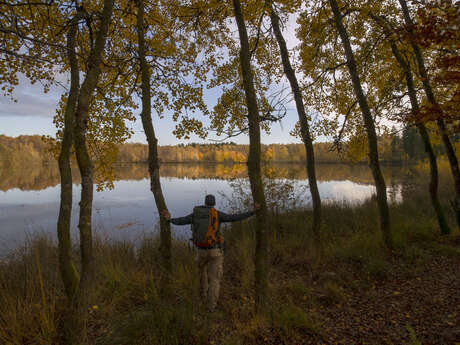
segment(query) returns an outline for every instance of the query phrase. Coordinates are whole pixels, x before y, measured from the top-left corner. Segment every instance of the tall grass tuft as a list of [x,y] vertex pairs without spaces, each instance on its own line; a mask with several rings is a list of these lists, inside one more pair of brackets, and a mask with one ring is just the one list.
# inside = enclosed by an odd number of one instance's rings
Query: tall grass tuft
[[13,345],[32,344],[36,345],[54,344],[58,342],[57,326],[58,322],[58,301],[62,298],[60,294],[61,286],[58,275],[57,254],[56,245],[48,237],[42,236],[38,238],[29,240],[26,245],[0,263],[0,343]]

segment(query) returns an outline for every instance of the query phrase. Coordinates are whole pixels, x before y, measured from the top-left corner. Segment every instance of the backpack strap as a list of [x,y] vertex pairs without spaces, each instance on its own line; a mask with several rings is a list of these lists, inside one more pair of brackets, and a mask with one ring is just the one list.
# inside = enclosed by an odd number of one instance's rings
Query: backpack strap
[[213,231],[215,235],[215,244],[216,244],[220,247],[224,242],[224,238],[220,232],[220,227],[218,215],[218,211],[214,208],[210,208],[210,227],[213,227]]

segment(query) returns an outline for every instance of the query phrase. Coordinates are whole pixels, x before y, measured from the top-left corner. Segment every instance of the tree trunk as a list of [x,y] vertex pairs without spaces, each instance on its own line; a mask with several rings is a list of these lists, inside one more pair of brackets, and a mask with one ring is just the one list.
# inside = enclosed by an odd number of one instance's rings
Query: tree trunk
[[312,199],[313,211],[313,232],[319,241],[321,217],[321,201],[316,178],[313,142],[310,133],[309,125],[301,93],[295,73],[290,62],[287,47],[279,25],[279,17],[272,6],[271,19],[272,26],[279,46],[284,71],[289,81],[294,96],[301,129],[301,136],[305,147],[307,159],[306,163],[306,167]]
[[441,205],[438,196],[438,185],[439,183],[438,170],[435,153],[432,147],[427,129],[423,123],[418,123],[417,126],[421,136],[424,144],[425,150],[429,158],[430,166],[430,175],[429,192],[432,204],[435,211],[440,229],[442,235],[451,233],[451,231],[446,219]]
[[[442,118],[440,118],[436,121],[446,152],[454,181],[455,191],[455,198],[452,204],[456,215],[457,224],[460,228],[460,171],[457,157],[453,146],[450,140],[446,126]],[[434,106],[437,106],[437,102],[435,97],[429,80],[421,50],[414,40],[413,23],[405,0],[399,0],[407,27],[407,29],[411,37],[410,40],[411,45],[414,51],[420,76],[428,102]]]
[[78,12],[71,21],[69,31],[67,35],[67,52],[71,73],[71,83],[64,116],[64,127],[63,136],[59,158],[59,167],[61,183],[60,207],[57,226],[59,254],[59,262],[60,272],[68,302],[70,309],[63,322],[62,335],[66,343],[75,343],[74,328],[75,318],[78,318],[72,304],[76,296],[79,282],[79,275],[71,259],[71,246],[70,228],[72,205],[72,178],[70,162],[70,158],[73,139],[73,134],[75,114],[75,110],[79,92],[79,68],[75,48],[76,37],[78,29],[78,20],[84,13]]
[[[142,108],[141,117],[148,144],[148,158],[151,190],[153,194],[159,214],[164,210],[168,210],[166,204],[163,194],[160,181],[159,163],[157,145],[157,140],[152,123],[151,110],[150,87],[150,73],[145,54],[144,12],[144,4],[143,0],[138,0],[137,28],[138,40],[138,49],[142,82]],[[161,245],[160,249],[166,276],[168,276],[172,269],[171,256],[171,233],[170,224],[164,218],[160,216],[160,235]]]
[[263,313],[267,310],[268,303],[268,235],[269,231],[267,217],[268,214],[266,204],[262,179],[261,174],[261,164],[260,129],[260,120],[256,94],[254,86],[252,70],[250,64],[250,52],[247,32],[239,0],[233,0],[234,11],[239,33],[240,45],[240,61],[243,83],[248,111],[249,135],[250,143],[248,159],[248,173],[254,202],[260,204],[260,208],[256,214],[256,242],[255,265],[255,292],[256,312]]
[[81,276],[78,293],[75,299],[75,303],[79,316],[79,324],[75,326],[82,333],[78,341],[82,343],[86,343],[86,333],[87,311],[92,292],[92,288],[94,279],[94,261],[92,249],[92,227],[91,223],[93,194],[93,165],[86,144],[86,132],[89,119],[89,110],[92,94],[97,84],[100,72],[100,66],[110,23],[112,18],[113,6],[113,0],[104,0],[104,5],[100,27],[96,37],[94,48],[91,52],[88,61],[89,68],[84,81],[81,87],[76,111],[75,138],[75,143],[76,155],[81,177],[81,194],[79,223],[81,258]]
[[64,116],[64,128],[60,154],[58,159],[61,182],[60,207],[57,226],[59,251],[59,264],[61,276],[63,282],[66,295],[70,301],[73,299],[77,289],[79,278],[77,271],[71,260],[71,247],[70,228],[72,205],[72,178],[70,162],[70,157],[73,140],[73,130],[75,114],[75,110],[79,91],[79,71],[78,62],[75,51],[75,46],[76,36],[78,28],[77,23],[80,16],[78,12],[71,22],[67,37],[67,51],[71,73],[71,83]]
[[[449,234],[450,230],[438,197],[438,169],[435,155],[426,126],[422,123],[417,123],[417,127],[424,143],[424,147],[429,159],[430,165],[430,175],[429,192],[432,204],[436,214],[441,233],[442,234]],[[403,57],[398,48],[395,41],[391,37],[391,32],[379,18],[375,19],[381,25],[390,41],[393,54],[395,57],[404,73],[408,89],[409,96],[413,114],[417,113],[419,110],[419,106],[414,85],[412,73],[410,66]]]
[[347,61],[347,65],[351,78],[355,94],[359,105],[362,112],[367,134],[369,150],[369,163],[375,183],[377,195],[377,199],[380,216],[380,225],[385,243],[388,249],[393,249],[393,240],[391,231],[389,209],[388,210],[386,187],[379,163],[377,143],[377,138],[374,121],[366,98],[364,94],[356,67],[356,63],[347,32],[343,24],[342,15],[340,11],[336,0],[329,0],[334,16],[335,23],[344,48]]

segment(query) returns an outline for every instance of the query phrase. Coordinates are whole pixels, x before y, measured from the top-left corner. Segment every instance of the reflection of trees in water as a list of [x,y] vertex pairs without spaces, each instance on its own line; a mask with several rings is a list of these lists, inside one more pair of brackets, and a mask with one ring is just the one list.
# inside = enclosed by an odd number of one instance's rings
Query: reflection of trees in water
[[[44,165],[31,165],[23,164],[22,166],[0,167],[0,191],[6,191],[13,188],[18,188],[22,190],[39,190],[58,185],[59,181],[59,172],[56,164]],[[224,179],[247,178],[247,168],[245,164],[162,164],[160,171],[162,177],[169,177],[185,179]],[[317,169],[318,181],[347,180],[362,184],[372,184],[373,180],[369,168],[364,165],[326,164],[318,164]],[[411,179],[416,174],[426,176],[427,169],[422,169],[395,167],[383,167],[383,171],[389,187],[394,187],[402,183],[406,185],[402,193],[410,193],[409,187]],[[276,164],[264,166],[263,170],[266,177],[270,178],[300,180],[306,180],[306,172],[302,164]],[[140,180],[148,178],[148,167],[144,164],[135,164],[116,167],[116,180]],[[73,172],[73,180],[77,185],[81,179],[75,166]]]
[[162,177],[168,177],[194,179],[223,179],[242,178],[247,177],[247,168],[245,164],[162,164],[160,171]]
[[389,180],[387,180],[388,186],[387,184],[388,193],[388,197],[390,201],[390,202],[394,203],[397,201],[399,188],[398,189],[399,185],[400,184],[396,183],[397,176],[396,175],[396,171],[393,169],[392,168],[390,177],[391,176]]
[[48,187],[55,186],[60,183],[59,171],[56,165],[33,165],[21,164],[23,165],[5,166],[0,168],[0,191],[6,191],[13,188],[18,188],[22,190],[40,190]]
[[[399,178],[400,192],[403,200],[419,200],[420,205],[430,205],[425,203],[425,201],[429,201],[429,196],[428,192],[429,184],[429,167],[428,163],[423,163],[425,164],[412,165],[402,170]],[[446,161],[442,160],[438,161],[439,179],[438,193],[441,198],[441,203],[445,203],[446,210],[450,208],[449,201],[453,196],[453,181],[450,173],[450,169]],[[429,206],[429,210],[431,211],[431,206]]]
[[[178,164],[163,164],[161,168],[161,174],[165,177],[170,177],[196,179],[210,178],[215,179],[223,179],[242,178],[247,177],[247,170],[246,165],[242,164],[230,165],[214,165]],[[318,181],[349,180],[356,183],[369,184],[373,182],[371,173],[368,167],[364,165],[326,164],[317,164]],[[296,179],[303,180],[307,179],[305,168],[302,164],[275,164],[262,167],[265,176],[271,178],[277,178]],[[396,184],[404,169],[400,167],[384,167],[383,170],[385,176],[390,179],[394,178]]]
[[420,189],[419,182],[419,176],[417,172],[417,170],[412,167],[409,167],[409,168],[405,170],[403,174],[401,179],[401,183],[402,187],[401,192],[403,200],[411,198],[414,194],[419,187]]
[[[4,167],[0,167],[0,191],[6,191],[10,189],[17,188],[21,190],[40,190],[50,187],[57,186],[60,182],[59,170],[56,164],[47,164],[43,165],[35,164],[28,165],[24,164],[20,166],[19,165]],[[140,180],[148,177],[147,165],[131,165],[129,166],[118,167],[116,173],[116,180]],[[72,179],[74,184],[80,184],[80,176],[77,167],[73,165],[72,172]]]

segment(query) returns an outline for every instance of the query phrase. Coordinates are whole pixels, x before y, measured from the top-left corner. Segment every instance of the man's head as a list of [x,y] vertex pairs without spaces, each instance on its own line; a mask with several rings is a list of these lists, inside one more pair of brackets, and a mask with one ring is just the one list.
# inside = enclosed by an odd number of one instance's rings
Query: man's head
[[216,202],[215,199],[214,195],[210,194],[208,194],[207,196],[206,194],[205,201],[205,205],[208,206],[214,206]]

